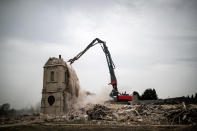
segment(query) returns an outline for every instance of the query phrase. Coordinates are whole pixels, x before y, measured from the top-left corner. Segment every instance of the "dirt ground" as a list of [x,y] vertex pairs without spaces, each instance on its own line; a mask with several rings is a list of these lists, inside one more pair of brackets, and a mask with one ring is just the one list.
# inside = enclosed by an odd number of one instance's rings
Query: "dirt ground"
[[167,131],[165,130],[172,131],[186,131],[184,130],[194,131],[196,130],[196,126],[186,125],[146,125],[107,125],[89,124],[71,124],[53,123],[46,123],[38,124],[40,123],[35,123],[33,124],[22,124],[16,125],[2,126],[0,127],[0,131],[40,131],[75,131],[79,130],[86,131],[92,130],[97,131],[101,131],[99,130],[106,131],[128,131],[132,130],[135,131]]

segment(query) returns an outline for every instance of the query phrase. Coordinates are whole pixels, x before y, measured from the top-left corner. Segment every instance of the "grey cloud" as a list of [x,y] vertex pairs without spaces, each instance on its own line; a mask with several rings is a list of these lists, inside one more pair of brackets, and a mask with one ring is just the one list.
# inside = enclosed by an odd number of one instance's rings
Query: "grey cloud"
[[45,3],[42,4],[37,2],[27,1],[10,1],[3,4],[1,4],[1,9],[0,14],[1,18],[0,23],[1,32],[0,36],[4,38],[6,37],[11,38],[27,39],[35,41],[46,41],[48,42],[61,41],[62,37],[61,39],[60,32],[61,32],[64,21],[61,17],[62,14],[60,14],[53,8],[44,4]]
[[[112,2],[108,0],[104,2],[105,1],[78,0],[80,1],[65,0],[61,0],[57,2],[52,0],[46,1],[26,1],[22,0],[12,1],[6,1],[2,0],[0,6],[0,14],[1,18],[0,23],[1,32],[0,33],[0,37],[4,38],[7,37],[13,38],[30,39],[34,41],[58,42],[63,42],[64,40],[70,38],[64,38],[62,32],[67,29],[67,25],[66,25],[70,18],[64,18],[73,11],[77,11],[92,14],[90,13],[95,13],[95,17],[99,18],[99,14],[103,12]],[[77,20],[80,21],[80,19]]]

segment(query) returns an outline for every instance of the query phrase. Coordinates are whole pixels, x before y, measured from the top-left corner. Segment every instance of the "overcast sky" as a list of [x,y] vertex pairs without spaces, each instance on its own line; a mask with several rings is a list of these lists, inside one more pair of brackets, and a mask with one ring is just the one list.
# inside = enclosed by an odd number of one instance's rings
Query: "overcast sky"
[[[16,0],[0,0],[0,57],[1,61],[0,66],[0,104],[8,102],[15,108],[21,108],[36,104],[41,101],[41,93],[43,86],[43,66],[49,57],[57,57],[60,53],[65,61],[73,57],[87,46],[93,39],[97,37],[107,42],[107,45],[110,51],[116,67],[115,71],[118,82],[118,87],[121,92],[126,91],[130,93],[137,91],[141,94],[146,88],[155,88],[160,98],[183,96],[194,94],[197,90],[197,0],[60,0],[56,1],[48,0],[44,1]],[[110,78],[105,56],[100,46],[98,45],[91,49],[72,65],[78,75],[82,89],[96,93],[112,87],[108,85]]]

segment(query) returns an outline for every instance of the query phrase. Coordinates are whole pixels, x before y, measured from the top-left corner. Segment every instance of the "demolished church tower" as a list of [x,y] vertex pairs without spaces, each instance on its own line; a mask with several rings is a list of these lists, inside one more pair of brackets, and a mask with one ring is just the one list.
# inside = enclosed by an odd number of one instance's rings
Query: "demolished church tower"
[[61,57],[59,54],[59,58],[49,58],[48,60],[44,66],[43,88],[42,92],[41,107],[41,114],[45,114],[62,115],[69,111],[70,107],[71,109],[73,105],[75,103],[78,96],[79,88],[79,83],[78,78],[74,70],[68,65],[66,63]]

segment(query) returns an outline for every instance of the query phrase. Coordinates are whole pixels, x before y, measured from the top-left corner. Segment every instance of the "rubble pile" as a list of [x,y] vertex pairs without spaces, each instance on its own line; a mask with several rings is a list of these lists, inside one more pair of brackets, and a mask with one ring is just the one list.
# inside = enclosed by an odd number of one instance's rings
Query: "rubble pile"
[[106,120],[106,116],[111,116],[112,112],[110,109],[105,106],[98,104],[96,104],[93,108],[86,111],[87,115],[88,115],[88,119],[91,120]]
[[188,124],[192,124],[196,125],[197,123],[197,105],[187,105],[183,104],[171,105],[151,105],[153,104],[147,105],[132,105],[110,104],[101,104],[103,105],[97,104],[90,104],[85,107],[80,109],[76,111],[70,112],[67,117],[70,120],[83,120],[92,121],[92,120],[105,123],[115,123],[136,124],[159,125],[163,125]]
[[67,119],[65,120],[88,120],[88,116],[85,111],[85,108],[81,108],[78,110],[70,110],[67,114],[65,118]]
[[172,124],[176,123],[177,124],[196,124],[197,122],[197,109],[192,107],[192,105],[187,106],[187,108],[183,103],[183,106],[179,106],[181,105],[175,107],[175,108],[168,109],[168,110],[165,114],[165,115],[168,119],[168,121]]
[[55,122],[72,123],[79,124],[83,123],[88,124],[107,124],[112,125],[116,124],[131,125],[197,125],[197,106],[196,104],[192,104],[186,105],[184,103],[180,104],[175,104],[171,105],[167,104],[159,105],[152,104],[132,105],[114,104],[110,104],[104,103],[106,104],[87,104],[85,107],[76,109],[72,109],[65,115],[59,115],[61,116],[53,115],[54,116],[48,115],[45,117],[40,116],[36,115],[27,115],[29,116],[22,115],[8,118],[4,117],[3,116],[0,120],[0,124],[4,125],[7,124],[37,122]]

